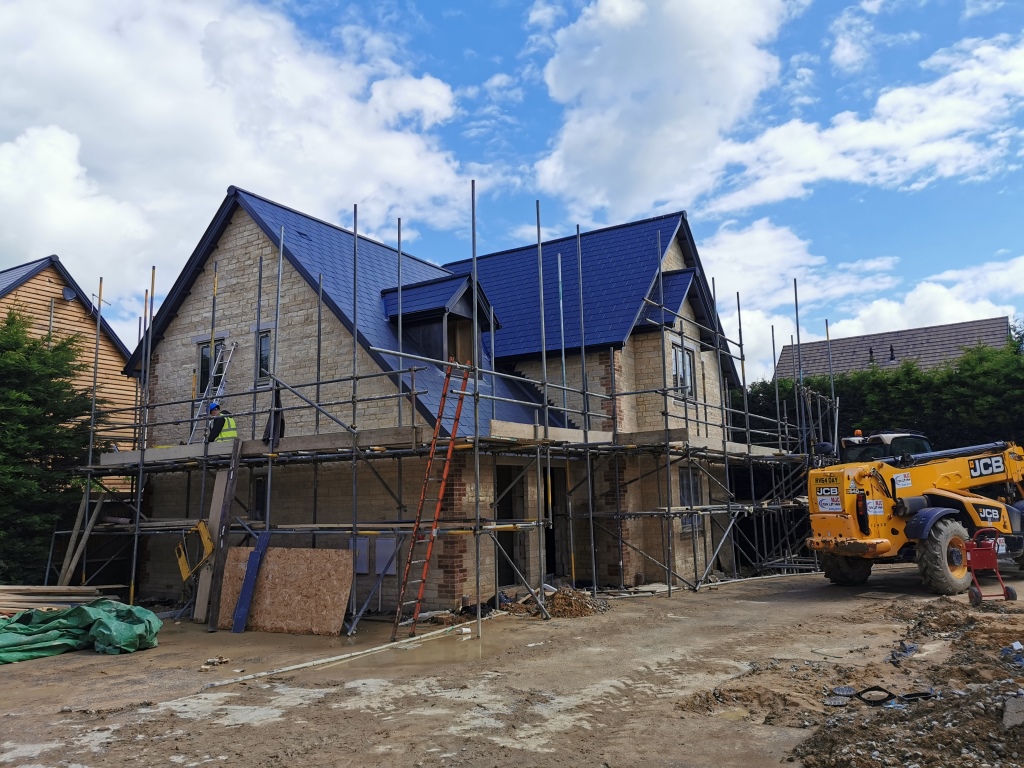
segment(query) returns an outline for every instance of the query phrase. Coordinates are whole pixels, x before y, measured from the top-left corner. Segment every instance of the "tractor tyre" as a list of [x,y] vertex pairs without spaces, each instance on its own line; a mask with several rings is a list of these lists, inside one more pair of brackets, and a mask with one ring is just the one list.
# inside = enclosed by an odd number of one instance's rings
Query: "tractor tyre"
[[919,542],[917,548],[917,564],[924,586],[933,594],[948,595],[959,594],[967,590],[972,584],[972,578],[967,563],[966,543],[970,538],[964,526],[954,518],[948,517],[935,522],[926,540]]
[[831,554],[824,554],[821,558],[821,564],[824,575],[832,584],[843,586],[859,586],[864,584],[869,578],[873,565],[873,561],[869,559],[843,556]]

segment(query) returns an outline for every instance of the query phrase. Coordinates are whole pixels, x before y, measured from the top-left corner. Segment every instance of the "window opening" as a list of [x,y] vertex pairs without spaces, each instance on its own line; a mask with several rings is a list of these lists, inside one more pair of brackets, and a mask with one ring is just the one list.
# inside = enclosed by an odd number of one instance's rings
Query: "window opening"
[[[207,387],[210,382],[210,342],[199,343],[199,370],[198,395],[201,396],[207,392]],[[222,360],[214,374],[214,380],[213,385],[210,389],[211,395],[219,387],[223,376],[224,361],[222,356]],[[223,353],[225,345],[223,340],[216,340],[214,358],[219,354]]]
[[696,393],[695,378],[695,352],[680,345],[673,345],[672,349],[673,369],[673,380],[674,396],[678,398],[694,398]]
[[258,378],[261,382],[265,382],[269,381],[271,364],[271,331],[261,331],[258,338],[259,371]]

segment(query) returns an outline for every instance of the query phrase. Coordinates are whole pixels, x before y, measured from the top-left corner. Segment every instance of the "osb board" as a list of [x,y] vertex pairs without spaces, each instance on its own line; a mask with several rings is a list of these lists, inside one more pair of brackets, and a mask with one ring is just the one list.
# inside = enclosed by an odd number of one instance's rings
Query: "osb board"
[[[246,629],[251,630],[295,634],[338,635],[341,631],[351,588],[354,554],[349,550],[272,547],[267,550],[257,579]],[[252,547],[233,547],[228,549],[223,581],[218,628],[230,629]]]

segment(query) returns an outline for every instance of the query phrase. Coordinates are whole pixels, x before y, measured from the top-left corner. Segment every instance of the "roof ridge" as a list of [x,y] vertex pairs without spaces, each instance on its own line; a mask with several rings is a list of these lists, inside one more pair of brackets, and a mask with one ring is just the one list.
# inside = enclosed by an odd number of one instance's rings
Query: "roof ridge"
[[19,264],[0,270],[0,275],[19,269],[25,269],[25,268],[33,265],[37,265],[43,262],[52,262],[55,260],[59,261],[59,258],[55,255],[51,255],[44,257]]
[[[327,227],[355,236],[364,241],[384,248],[398,254],[397,248],[373,239],[361,234],[357,235],[352,231],[342,226],[316,217],[270,199],[266,197],[234,185],[230,185],[226,193],[230,195],[240,192],[260,200],[271,205]],[[403,250],[402,256],[439,269],[447,269],[443,265],[429,261]]]
[[[599,228],[580,233],[580,237],[608,232],[613,230],[637,226],[664,219],[669,219],[675,217],[686,217],[685,209],[675,212],[669,213],[640,220],[622,223]],[[500,256],[534,246],[532,243],[478,256],[477,260]],[[575,239],[576,235],[572,234],[567,236],[541,242],[543,246]],[[444,266],[459,264],[472,261],[472,258],[446,262]]]
[[470,273],[465,274],[450,274],[428,279],[423,281],[418,281],[414,283],[405,283],[386,288],[381,291],[382,295],[387,293],[396,292],[401,288],[406,290],[449,280],[462,280],[473,279]]
[[[925,331],[940,328],[949,328],[955,326],[971,325],[998,320],[1004,320],[1009,321],[1009,316],[1004,315],[972,320],[913,327],[865,334],[856,334],[829,339],[825,339],[806,342],[802,342],[799,346],[803,346],[832,343],[854,339],[868,339],[874,337],[884,336],[913,331]],[[793,348],[798,346],[794,343],[784,345],[783,350],[787,347]]]

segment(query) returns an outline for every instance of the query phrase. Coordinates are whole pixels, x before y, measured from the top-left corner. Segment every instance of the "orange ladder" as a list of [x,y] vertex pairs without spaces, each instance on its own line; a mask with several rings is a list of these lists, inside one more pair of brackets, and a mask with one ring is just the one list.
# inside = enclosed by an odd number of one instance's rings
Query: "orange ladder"
[[[463,368],[462,379],[443,464],[435,502],[433,518],[429,530],[429,535],[424,536],[420,531],[425,527],[422,522],[423,513],[430,486],[433,481],[432,472],[453,371],[453,365],[447,365],[440,403],[427,458],[423,483],[412,530],[412,535],[401,584],[391,638],[392,643],[396,640],[405,606],[414,605],[409,636],[414,637],[423,599],[433,549],[437,534],[449,472],[453,457],[458,427],[468,382],[469,370]],[[419,584],[415,600],[404,600],[409,584]],[[409,580],[413,566],[422,564],[421,578]],[[425,546],[427,550],[418,552],[416,548]]]

